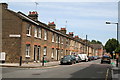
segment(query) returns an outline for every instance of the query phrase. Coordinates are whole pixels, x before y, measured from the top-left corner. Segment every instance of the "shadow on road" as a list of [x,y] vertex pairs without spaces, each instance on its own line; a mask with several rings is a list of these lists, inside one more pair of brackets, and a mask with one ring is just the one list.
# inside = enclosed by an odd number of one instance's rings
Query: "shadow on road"
[[[70,75],[72,75],[71,79],[68,80],[73,80],[74,77],[74,80],[105,80],[105,79],[108,80],[112,80],[111,69],[111,65],[105,64],[92,64],[88,67],[83,69],[76,72],[72,74]],[[107,72],[108,68],[109,70],[108,75]],[[106,78],[107,78],[108,79],[106,79]]]

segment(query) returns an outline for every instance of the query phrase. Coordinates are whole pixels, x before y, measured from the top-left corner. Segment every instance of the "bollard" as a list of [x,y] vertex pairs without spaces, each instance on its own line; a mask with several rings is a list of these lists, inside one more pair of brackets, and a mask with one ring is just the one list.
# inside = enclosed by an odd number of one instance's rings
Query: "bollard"
[[116,67],[118,67],[118,57],[116,60]]
[[20,61],[19,66],[23,65],[22,64],[22,56],[20,56]]
[[44,66],[44,55],[43,57],[42,66]]

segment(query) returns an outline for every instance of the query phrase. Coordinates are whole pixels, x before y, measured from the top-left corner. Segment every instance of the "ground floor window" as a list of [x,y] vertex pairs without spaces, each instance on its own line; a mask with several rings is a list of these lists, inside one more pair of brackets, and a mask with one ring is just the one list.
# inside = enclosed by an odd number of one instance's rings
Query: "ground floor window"
[[52,48],[52,52],[51,56],[52,60],[54,57],[54,48]]
[[26,57],[30,57],[30,44],[26,44]]
[[47,47],[44,47],[44,56],[48,55],[47,54]]

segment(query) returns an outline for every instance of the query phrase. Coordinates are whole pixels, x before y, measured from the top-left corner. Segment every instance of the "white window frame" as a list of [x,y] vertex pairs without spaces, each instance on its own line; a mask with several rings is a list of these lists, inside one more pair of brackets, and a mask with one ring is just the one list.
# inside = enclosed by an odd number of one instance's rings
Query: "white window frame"
[[47,53],[47,47],[44,47],[44,54],[46,57]]
[[60,36],[56,35],[56,43],[60,42],[59,41],[59,37]]
[[44,30],[44,40],[47,40],[47,30]]
[[26,34],[27,36],[31,36],[31,24],[27,24]]
[[26,44],[26,56],[24,57],[30,57],[30,44]]
[[58,43],[62,42],[59,40],[61,40],[59,35],[58,39]]
[[51,58],[54,58],[54,48],[52,48]]
[[34,37],[37,37],[37,27],[35,27],[34,32]]
[[38,38],[42,38],[42,29],[40,28],[38,28]]
[[64,41],[62,36],[61,39],[61,44],[63,44],[63,40]]
[[55,40],[54,38],[55,38],[54,32],[52,35],[52,42],[56,41]]

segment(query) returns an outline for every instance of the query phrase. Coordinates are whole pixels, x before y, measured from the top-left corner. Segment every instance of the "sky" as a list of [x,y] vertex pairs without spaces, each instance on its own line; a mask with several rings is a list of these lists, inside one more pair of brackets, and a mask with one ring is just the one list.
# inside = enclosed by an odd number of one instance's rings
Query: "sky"
[[[44,0],[44,2],[36,0],[29,0],[29,2],[20,0],[14,1],[16,0],[11,0],[7,1],[8,5],[9,5],[9,9],[10,9],[17,12],[20,11],[26,14],[27,16],[29,13],[29,11],[37,11],[39,15],[39,20],[44,23],[48,24],[48,22],[50,22],[54,21],[57,26],[57,29],[59,29],[62,27],[66,27],[67,29],[67,33],[70,32],[74,32],[74,35],[78,35],[80,38],[85,39],[86,35],[88,36],[88,40],[98,40],[105,44],[107,40],[112,38],[116,38],[116,28],[117,28],[115,24],[108,25],[104,23],[107,21],[116,22],[118,22],[118,4],[117,0],[107,0],[103,2],[103,0],[99,0],[97,1],[93,0],[91,1],[86,0],[82,1],[74,0],[69,0],[69,2],[66,0],[62,1],[58,0],[56,1],[52,0],[48,2],[48,0]],[[37,7],[35,3],[36,2],[38,3]],[[2,2],[6,2],[3,0],[2,0]]]

